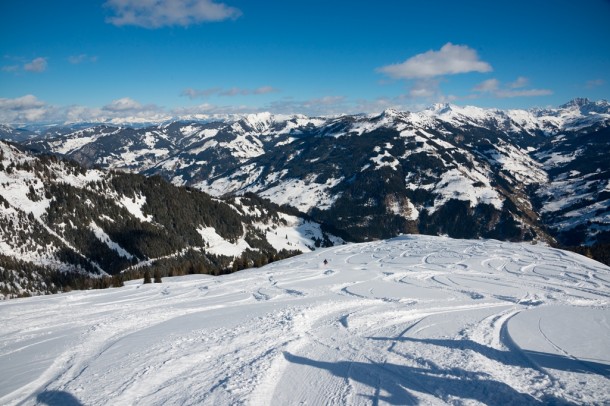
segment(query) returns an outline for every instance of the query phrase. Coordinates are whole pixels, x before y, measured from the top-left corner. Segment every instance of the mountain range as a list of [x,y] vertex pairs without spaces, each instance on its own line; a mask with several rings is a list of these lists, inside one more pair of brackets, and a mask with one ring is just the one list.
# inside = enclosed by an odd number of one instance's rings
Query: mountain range
[[[162,201],[172,194],[191,194],[199,190],[216,197],[205,201],[236,206],[251,198],[257,210],[264,197],[292,214],[291,225],[310,219],[318,226],[317,243],[332,241],[319,227],[350,242],[387,238],[406,233],[442,235],[459,238],[492,238],[501,240],[542,242],[564,247],[579,247],[580,251],[608,263],[610,236],[610,160],[606,157],[610,139],[610,103],[577,98],[555,109],[505,110],[438,104],[417,113],[387,110],[379,114],[324,117],[262,113],[204,121],[174,121],[139,127],[86,124],[29,129],[0,126],[0,138],[19,143],[26,150],[68,158],[89,169],[73,169],[91,177],[114,179],[101,194],[116,203],[128,198],[144,212],[138,222],[152,215],[150,201]],[[116,179],[130,179],[145,188],[117,192]],[[222,238],[235,242],[248,227],[242,224],[239,230]],[[188,232],[195,238],[198,226],[211,227],[197,220]],[[153,257],[148,253],[127,251],[139,260]],[[175,186],[163,182],[164,196],[154,184],[164,178]],[[90,222],[104,223],[87,217],[84,224],[91,232]],[[125,172],[146,175],[132,179]],[[86,188],[72,193],[78,197]],[[183,249],[192,242],[173,248]],[[81,178],[78,188],[87,184]],[[220,202],[220,197],[234,200]]]

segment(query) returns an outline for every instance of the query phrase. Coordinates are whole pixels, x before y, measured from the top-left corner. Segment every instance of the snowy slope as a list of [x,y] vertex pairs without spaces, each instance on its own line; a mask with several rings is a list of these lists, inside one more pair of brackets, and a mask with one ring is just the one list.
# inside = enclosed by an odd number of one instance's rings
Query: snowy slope
[[577,255],[540,246],[485,240],[460,240],[420,236],[324,249],[260,268],[220,277],[196,276],[165,278],[162,284],[143,285],[135,281],[124,287],[101,291],[85,291],[0,302],[0,405],[64,404],[85,405],[358,404],[610,404],[610,268]]

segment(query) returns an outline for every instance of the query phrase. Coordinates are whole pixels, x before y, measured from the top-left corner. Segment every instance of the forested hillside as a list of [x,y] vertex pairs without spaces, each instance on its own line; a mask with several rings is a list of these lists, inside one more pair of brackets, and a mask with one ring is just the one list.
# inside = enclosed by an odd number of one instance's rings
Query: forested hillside
[[120,285],[123,279],[141,277],[146,273],[158,277],[191,273],[225,273],[252,266],[257,266],[304,251],[341,242],[322,231],[319,225],[282,211],[278,206],[251,195],[221,201],[195,189],[177,187],[158,176],[148,177],[116,171],[87,170],[75,163],[50,156],[37,157],[22,151],[15,145],[0,142],[0,288],[5,296],[34,293],[45,293],[72,288],[104,287]]

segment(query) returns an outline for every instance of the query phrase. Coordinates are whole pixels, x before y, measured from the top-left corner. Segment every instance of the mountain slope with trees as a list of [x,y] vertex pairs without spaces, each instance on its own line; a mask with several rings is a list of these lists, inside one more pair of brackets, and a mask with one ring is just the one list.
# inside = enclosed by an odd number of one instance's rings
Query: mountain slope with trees
[[247,267],[257,266],[297,253],[335,244],[342,241],[322,231],[318,224],[283,211],[276,205],[251,195],[221,200],[194,189],[174,186],[159,176],[148,177],[123,172],[86,169],[76,163],[49,156],[34,156],[24,152],[14,145],[0,142],[0,286],[2,295],[11,296],[21,294],[53,292],[68,288],[102,287],[121,284],[122,279],[143,276],[145,272],[162,276],[190,273],[224,273]]

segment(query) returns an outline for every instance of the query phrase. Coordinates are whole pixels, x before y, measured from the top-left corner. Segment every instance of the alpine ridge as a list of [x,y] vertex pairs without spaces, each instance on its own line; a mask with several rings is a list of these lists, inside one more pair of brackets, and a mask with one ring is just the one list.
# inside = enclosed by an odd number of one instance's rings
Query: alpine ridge
[[314,117],[261,113],[199,121],[183,119],[139,128],[103,124],[76,128],[56,128],[36,133],[22,143],[30,149],[69,157],[88,167],[126,170],[147,175],[161,175],[176,185],[190,186],[218,197],[254,193],[279,205],[293,206],[348,240],[357,241],[392,237],[404,233],[420,233],[465,238],[481,237],[517,241],[541,241],[562,246],[596,247],[610,242],[610,165],[604,154],[610,144],[610,104],[604,100],[575,99],[559,107],[524,110],[501,110],[439,103],[419,112],[405,112],[389,109],[379,114]]

